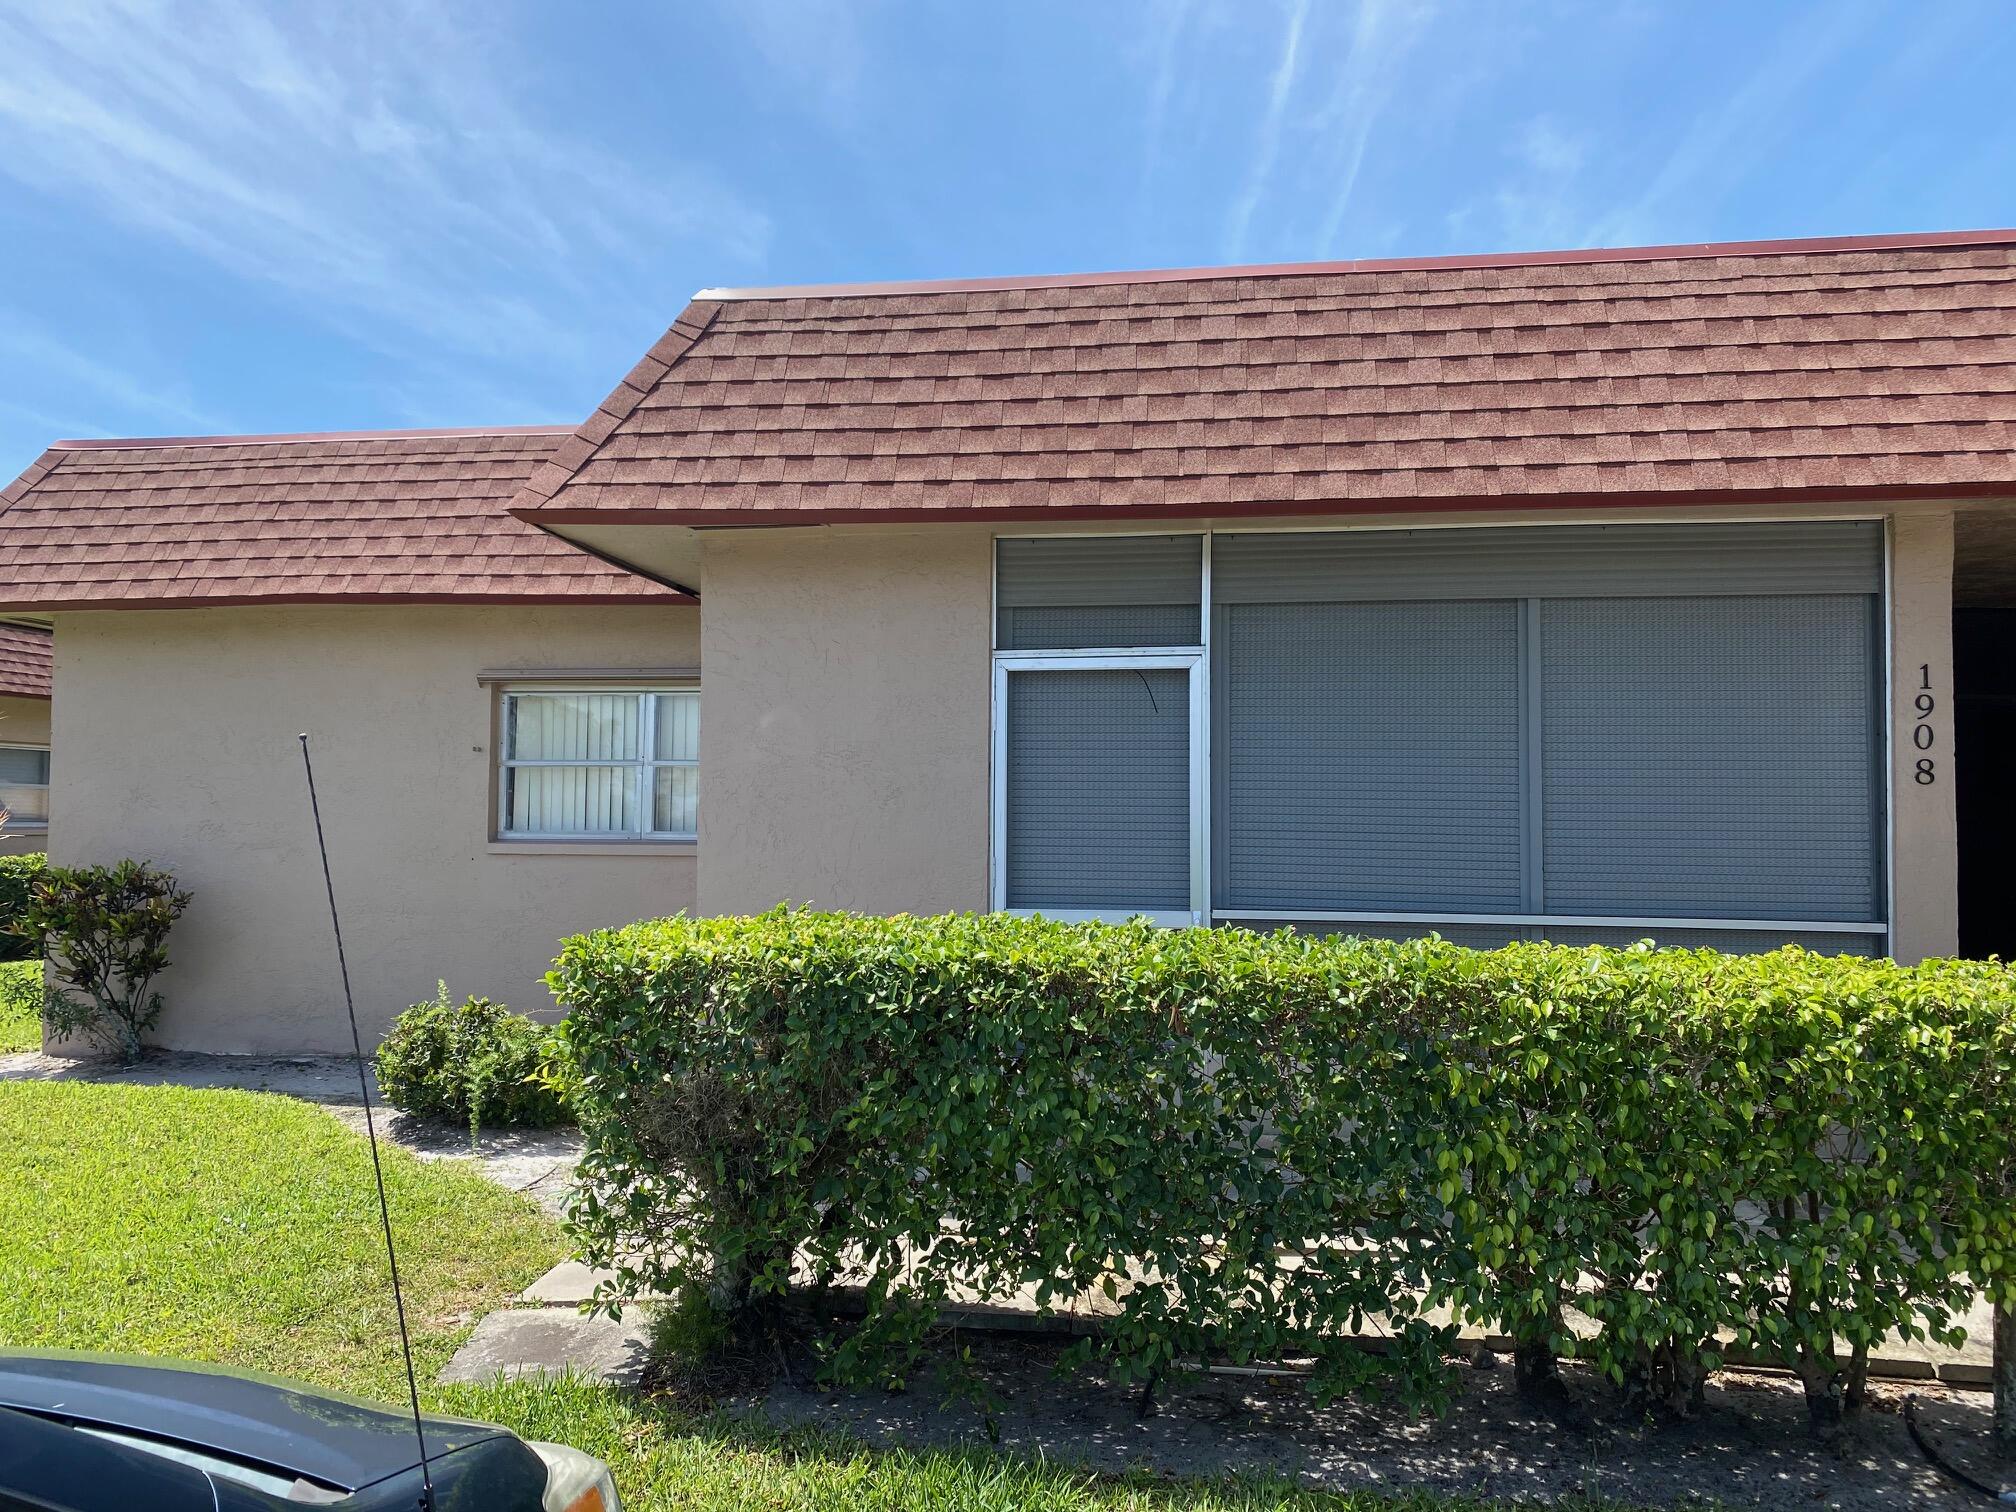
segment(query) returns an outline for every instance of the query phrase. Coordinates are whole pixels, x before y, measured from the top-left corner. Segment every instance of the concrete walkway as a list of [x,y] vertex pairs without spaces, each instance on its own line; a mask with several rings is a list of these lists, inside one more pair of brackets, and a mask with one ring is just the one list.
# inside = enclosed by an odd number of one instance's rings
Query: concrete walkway
[[[1957,1351],[1921,1341],[1894,1339],[1872,1353],[1869,1366],[1871,1378],[1901,1383],[1934,1381],[1960,1389],[1984,1389],[1991,1386],[1992,1310],[1979,1299],[1964,1321],[1970,1337]],[[1011,1298],[982,1300],[977,1294],[949,1303],[941,1311],[946,1326],[1002,1333],[1042,1333],[1077,1336],[1098,1333],[1103,1318],[1118,1310],[1115,1304],[1095,1289],[1045,1315],[1037,1308],[1033,1287]],[[521,1308],[578,1310],[593,1301],[598,1285],[613,1279],[612,1274],[569,1259],[555,1266],[520,1295]],[[1510,1354],[1511,1339],[1466,1326],[1459,1332],[1459,1352]],[[1772,1373],[1779,1368],[1764,1356],[1748,1356],[1732,1348],[1726,1352],[1730,1365]],[[860,1302],[852,1289],[840,1285],[831,1292],[833,1304],[843,1310]]]
[[[364,1129],[364,1110],[354,1061],[348,1057],[272,1057],[155,1052],[133,1066],[25,1052],[0,1057],[0,1081],[35,1080],[258,1091],[288,1096],[315,1103],[361,1134]],[[378,1094],[374,1075],[367,1064],[378,1134],[424,1159],[468,1160],[498,1185],[523,1193],[554,1217],[561,1213],[581,1149],[581,1138],[575,1129],[481,1131],[473,1144],[466,1129],[407,1117],[390,1109]]]

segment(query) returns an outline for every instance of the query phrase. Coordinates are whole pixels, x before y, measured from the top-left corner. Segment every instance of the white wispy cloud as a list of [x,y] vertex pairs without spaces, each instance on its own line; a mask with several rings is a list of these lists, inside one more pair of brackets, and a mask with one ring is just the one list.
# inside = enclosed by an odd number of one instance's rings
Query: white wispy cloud
[[1195,0],[1168,0],[1164,4],[1147,6],[1140,15],[1150,38],[1144,54],[1152,60],[1142,132],[1143,161],[1137,196],[1137,217],[1144,213],[1162,171],[1170,107],[1177,85],[1184,73],[1185,55],[1184,50]]
[[1293,0],[1284,20],[1279,58],[1272,73],[1256,141],[1253,163],[1228,217],[1225,243],[1227,259],[1235,263],[1244,259],[1251,223],[1263,197],[1271,191],[1289,104],[1295,87],[1303,34],[1310,10],[1309,0]]
[[[35,391],[77,394],[93,406],[145,418],[162,427],[200,432],[224,428],[225,422],[215,411],[195,403],[181,383],[136,371],[130,359],[112,363],[76,349],[38,324],[0,309],[0,370],[34,376]],[[10,402],[7,408],[19,419],[37,421],[50,437],[104,434],[104,428],[92,421],[75,417],[61,418],[46,405]]]
[[1786,26],[1738,88],[1718,98],[1711,97],[1644,179],[1644,190],[1597,221],[1584,239],[1589,245],[1620,246],[1674,238],[1671,228],[1684,217],[1706,225],[1727,197],[1764,164],[1777,167],[1785,161],[1778,151],[1786,131],[1808,117],[1808,91],[1884,14],[1868,4],[1843,2],[1806,10]]
[[861,0],[717,0],[717,8],[726,21],[746,37],[753,51],[769,71],[768,88],[780,88],[832,128],[851,128],[858,125],[870,53],[861,33],[866,11],[874,8]]
[[[1372,145],[1409,81],[1410,57],[1441,12],[1436,0],[1364,0],[1311,7],[1306,0],[1295,0],[1280,17],[1279,44],[1257,109],[1251,160],[1227,208],[1222,250],[1229,261],[1245,260],[1265,228],[1276,253],[1287,243],[1299,257],[1336,257],[1367,251],[1367,228],[1354,225],[1350,246],[1339,245]],[[1190,69],[1216,70],[1223,64],[1211,51],[1223,38],[1203,35],[1186,53]]]
[[357,339],[391,352],[430,350],[494,360],[564,365],[583,339],[569,313],[594,300],[627,305],[641,296],[636,275],[682,242],[741,259],[760,256],[771,229],[762,211],[685,163],[627,157],[547,129],[521,112],[483,13],[420,0],[347,0],[343,5],[274,7],[139,0],[68,0],[57,6],[0,0],[0,175],[306,301]]
[[1447,214],[1447,223],[1454,241],[1463,247],[1538,249],[1586,246],[1595,232],[1584,181],[1595,145],[1590,131],[1543,113],[1509,130],[1496,174],[1487,181],[1488,187]]
[[1331,97],[1316,121],[1319,132],[1334,142],[1328,208],[1316,234],[1321,256],[1346,255],[1337,248],[1375,130],[1384,117],[1403,78],[1403,62],[1435,14],[1426,0],[1359,0],[1347,49],[1336,68]]

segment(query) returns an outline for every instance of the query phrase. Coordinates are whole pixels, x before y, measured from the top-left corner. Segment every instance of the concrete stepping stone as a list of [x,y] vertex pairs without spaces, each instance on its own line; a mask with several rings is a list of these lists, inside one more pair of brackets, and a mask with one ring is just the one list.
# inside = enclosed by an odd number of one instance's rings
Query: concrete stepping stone
[[[615,1281],[615,1272],[570,1259],[559,1263],[525,1289],[518,1298],[521,1303],[549,1307],[580,1307],[593,1302],[598,1284]],[[664,1299],[648,1294],[638,1299],[645,1302]]]
[[620,1324],[603,1315],[585,1316],[566,1308],[500,1310],[484,1318],[438,1377],[442,1384],[487,1384],[497,1379],[547,1378],[568,1374],[609,1385],[633,1388],[641,1383],[649,1349],[645,1316],[632,1310]]

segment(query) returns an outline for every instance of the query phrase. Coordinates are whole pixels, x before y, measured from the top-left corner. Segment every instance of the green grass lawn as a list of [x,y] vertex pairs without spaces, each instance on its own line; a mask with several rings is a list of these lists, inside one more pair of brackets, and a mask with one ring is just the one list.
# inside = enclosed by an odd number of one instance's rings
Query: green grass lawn
[[[248,1366],[394,1402],[404,1393],[365,1144],[323,1111],[270,1094],[61,1083],[0,1083],[0,1344],[142,1352]],[[989,1453],[875,1451],[832,1435],[711,1420],[574,1382],[443,1389],[428,1384],[479,1316],[504,1303],[564,1252],[557,1228],[529,1204],[454,1162],[424,1162],[389,1148],[385,1166],[424,1395],[429,1407],[504,1423],[529,1436],[568,1441],[611,1461],[628,1508],[982,1511],[1047,1508],[1076,1512],[1257,1512],[1261,1509],[1408,1512],[1472,1505],[1424,1498],[1310,1495],[1276,1483],[1200,1483],[1090,1476],[1056,1465]]]
[[0,1054],[41,1048],[39,1008],[41,992],[41,963],[37,961],[0,962]]
[[[383,1397],[404,1392],[368,1156],[364,1142],[326,1113],[290,1099],[254,1093],[60,1083],[0,1085],[0,1184],[9,1214],[0,1228],[0,1338],[11,1344],[146,1352],[251,1366]],[[460,1166],[427,1163],[388,1149],[386,1171],[420,1369],[431,1379],[476,1317],[505,1301],[560,1256],[563,1247],[552,1225],[525,1202]]]

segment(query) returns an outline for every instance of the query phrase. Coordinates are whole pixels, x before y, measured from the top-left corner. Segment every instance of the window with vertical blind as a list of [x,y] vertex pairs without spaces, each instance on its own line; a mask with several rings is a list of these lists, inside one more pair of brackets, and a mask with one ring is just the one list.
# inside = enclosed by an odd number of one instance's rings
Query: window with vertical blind
[[49,815],[50,752],[47,747],[19,745],[0,745],[0,809],[9,812],[11,823],[24,828],[46,825]]
[[687,840],[697,838],[699,730],[698,688],[610,689],[506,688],[502,691],[498,815],[499,837],[532,839]]
[[[1183,923],[1182,894],[1194,890],[1190,920],[1411,935],[1432,928],[1464,941],[1661,939],[1751,950],[1786,944],[1874,954],[1887,947],[1882,526],[1871,521],[1211,533],[999,541],[996,591],[995,906],[1066,914],[1136,912]],[[1166,696],[1142,697],[1155,656]]]

